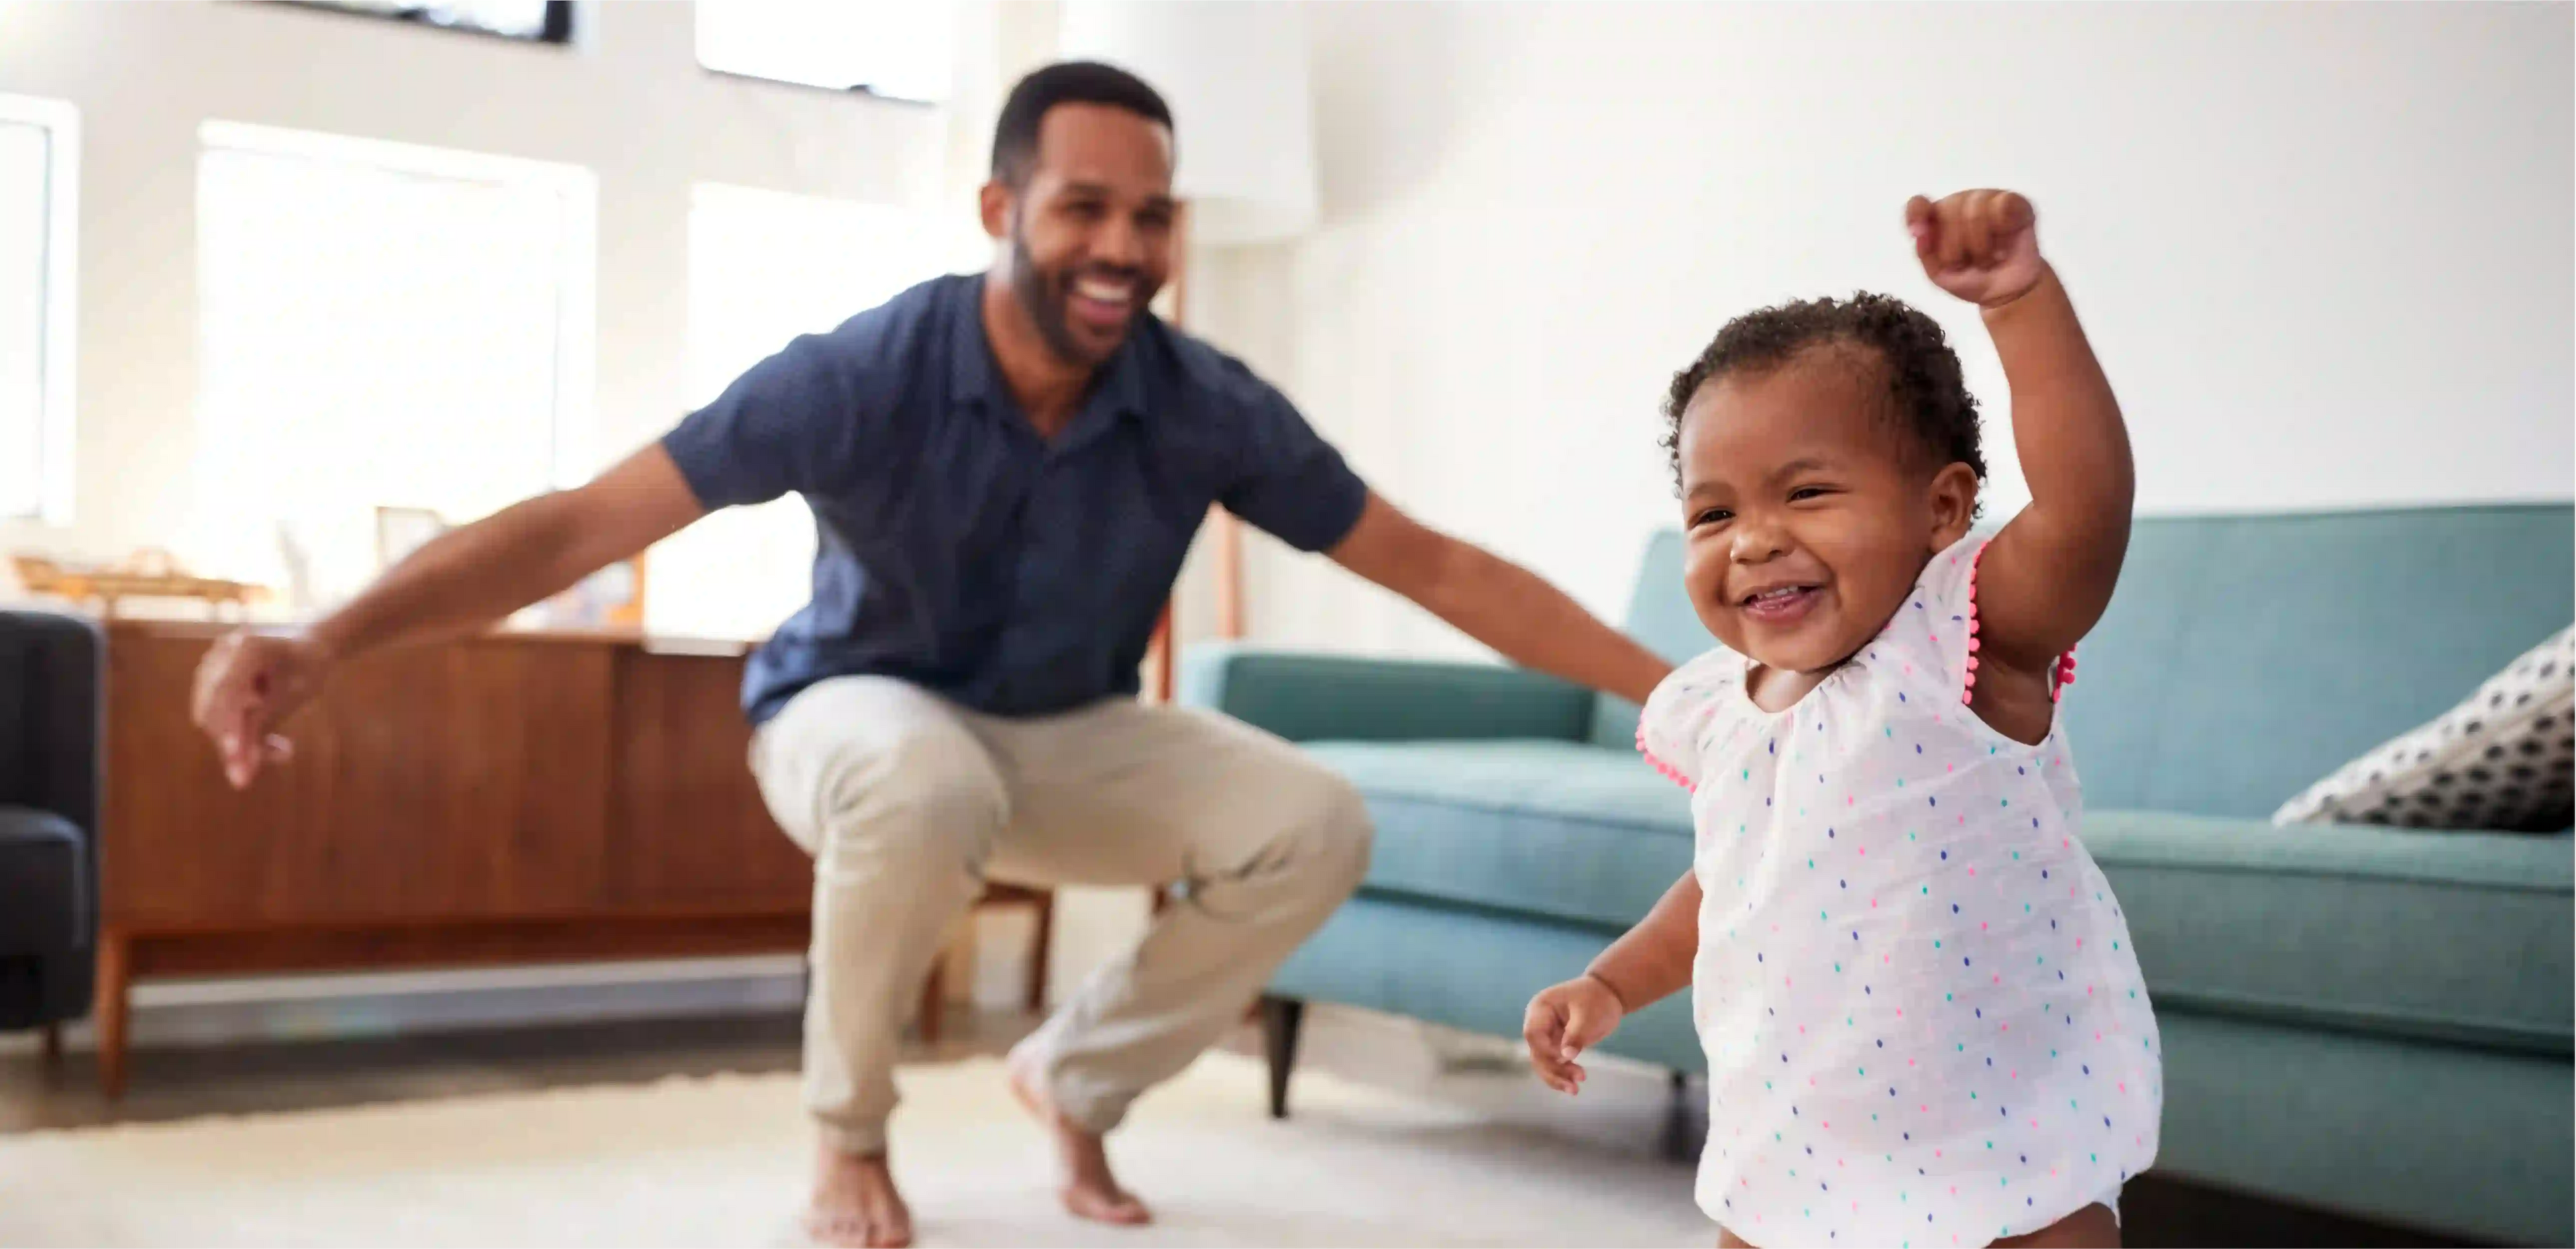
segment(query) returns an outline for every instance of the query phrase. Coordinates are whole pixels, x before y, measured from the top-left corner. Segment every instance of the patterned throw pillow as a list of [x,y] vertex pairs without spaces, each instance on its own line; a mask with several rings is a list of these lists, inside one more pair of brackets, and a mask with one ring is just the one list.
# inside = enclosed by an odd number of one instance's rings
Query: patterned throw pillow
[[2361,823],[2427,828],[2553,832],[2568,828],[2576,813],[2576,629],[2570,629],[2531,650],[2449,712],[2351,762],[2282,807],[2273,817],[2274,824]]

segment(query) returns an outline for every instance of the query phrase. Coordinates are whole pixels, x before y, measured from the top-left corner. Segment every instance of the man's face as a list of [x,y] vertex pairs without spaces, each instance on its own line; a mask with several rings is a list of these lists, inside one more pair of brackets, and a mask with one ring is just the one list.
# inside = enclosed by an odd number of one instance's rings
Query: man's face
[[1123,109],[1097,104],[1067,104],[1050,109],[1043,119],[1035,161],[1021,187],[1001,187],[998,204],[988,189],[986,229],[1009,239],[1011,289],[1052,351],[1068,363],[1097,367],[1116,353],[1145,307],[1169,276],[1173,259],[1176,204],[1172,194],[1172,135],[1165,127]]

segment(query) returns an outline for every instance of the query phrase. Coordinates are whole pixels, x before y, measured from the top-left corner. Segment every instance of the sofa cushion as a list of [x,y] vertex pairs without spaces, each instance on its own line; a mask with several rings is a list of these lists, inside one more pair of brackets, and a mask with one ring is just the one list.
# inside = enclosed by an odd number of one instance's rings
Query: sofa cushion
[[2576,582],[2576,520],[2562,505],[2408,509],[2291,516],[2159,518],[2138,520],[2113,603],[2080,651],[2081,668],[2065,712],[2095,806],[2263,817],[2317,780],[2391,736],[2437,716],[2538,641],[2567,626]]
[[[2128,810],[2087,813],[2081,837],[2114,884],[2157,1006],[2564,1055],[2576,1051],[2576,967],[2569,928],[2576,873],[2570,838],[2329,826],[2276,827],[2256,821]],[[1691,829],[1686,796],[1628,752],[1556,742],[1311,743],[1309,749],[1361,789],[1377,822],[1377,844],[1365,890],[1620,929],[1638,920],[1690,864]]]
[[2082,838],[2111,881],[2123,908],[2151,994],[2160,1010],[2187,1009],[2568,1055],[2576,1014],[2576,958],[2571,957],[2571,880],[2576,874],[2570,838],[2332,826],[2278,828],[2259,822],[2134,811],[2096,811],[2085,816]]
[[1352,780],[1366,798],[1377,825],[1376,847],[1364,889],[1621,928],[1638,920],[1691,864],[1692,830],[1686,793],[1657,775],[1633,752],[1558,741],[1308,743],[1311,752]]

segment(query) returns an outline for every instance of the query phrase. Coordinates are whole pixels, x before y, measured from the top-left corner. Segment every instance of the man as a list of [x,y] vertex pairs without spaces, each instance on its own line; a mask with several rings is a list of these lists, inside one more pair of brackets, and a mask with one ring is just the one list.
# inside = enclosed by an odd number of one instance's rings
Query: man
[[1355,889],[1365,870],[1371,827],[1352,788],[1284,742],[1218,716],[1135,701],[1142,655],[1196,528],[1212,503],[1413,600],[1512,659],[1641,702],[1668,667],[1523,569],[1418,525],[1370,491],[1273,388],[1145,311],[1173,263],[1175,129],[1165,104],[1144,82],[1102,65],[1067,62],[1018,83],[1000,117],[980,213],[997,252],[988,273],[932,280],[752,368],[715,402],[586,486],[524,502],[432,542],[346,606],[295,636],[234,635],[211,650],[199,675],[195,712],[238,786],[285,749],[270,732],[353,654],[427,636],[478,629],[676,531],[713,509],[801,493],[818,519],[813,600],[754,655],[744,696],[757,727],[752,764],[771,812],[817,862],[805,1094],[822,1136],[809,1230],[822,1241],[907,1245],[912,1222],[887,1169],[886,1130],[901,1021],[945,930],[992,875],[1040,882],[1188,885],[1135,950],[1107,965],[1009,1059],[1013,1088],[1057,1140],[1069,1210],[1108,1223],[1144,1223],[1147,1210],[1112,1177],[1101,1141],[1139,1092],[1177,1073],[1239,1018],[1279,962]]

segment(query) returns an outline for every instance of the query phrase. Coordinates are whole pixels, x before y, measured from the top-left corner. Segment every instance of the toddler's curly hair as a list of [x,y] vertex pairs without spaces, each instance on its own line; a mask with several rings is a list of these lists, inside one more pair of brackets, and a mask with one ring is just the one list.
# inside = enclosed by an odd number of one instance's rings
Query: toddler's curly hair
[[1761,309],[1730,320],[1689,366],[1675,375],[1662,408],[1666,426],[1661,445],[1668,454],[1677,490],[1681,479],[1679,443],[1683,413],[1702,388],[1730,374],[1768,372],[1812,349],[1840,346],[1860,348],[1879,359],[1891,416],[1932,464],[1968,463],[1982,484],[1986,477],[1977,404],[1965,387],[1960,363],[1938,324],[1922,312],[1891,296],[1860,291],[1848,299],[1827,298],[1798,301]]

